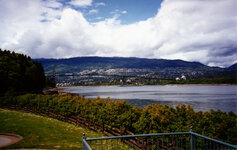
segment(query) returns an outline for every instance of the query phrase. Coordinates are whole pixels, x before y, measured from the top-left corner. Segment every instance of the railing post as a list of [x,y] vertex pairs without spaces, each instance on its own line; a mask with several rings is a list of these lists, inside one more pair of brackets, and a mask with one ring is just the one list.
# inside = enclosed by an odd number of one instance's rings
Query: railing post
[[83,143],[83,148],[81,149],[85,150],[86,150],[86,149],[85,145],[84,140],[86,140],[86,137],[84,132],[83,134],[83,139],[82,137],[83,141],[82,139]]
[[190,128],[190,149],[193,150],[194,150],[194,138],[192,132],[192,125]]

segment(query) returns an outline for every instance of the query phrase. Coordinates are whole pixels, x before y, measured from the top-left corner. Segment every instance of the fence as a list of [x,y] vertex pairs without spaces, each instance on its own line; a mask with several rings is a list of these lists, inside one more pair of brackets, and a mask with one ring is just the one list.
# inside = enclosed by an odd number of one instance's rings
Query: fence
[[137,135],[115,136],[110,137],[94,138],[86,138],[84,134],[83,137],[83,150],[123,150],[127,149],[142,150],[201,150],[220,150],[233,149],[237,150],[237,145],[233,145],[201,135],[194,132],[193,133],[191,128],[190,132],[186,132],[164,133],[145,134]]

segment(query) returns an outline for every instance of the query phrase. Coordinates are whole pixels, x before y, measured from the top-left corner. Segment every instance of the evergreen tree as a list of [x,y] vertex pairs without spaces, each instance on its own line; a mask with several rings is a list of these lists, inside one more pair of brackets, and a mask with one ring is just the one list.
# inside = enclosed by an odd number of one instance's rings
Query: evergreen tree
[[45,80],[44,71],[42,66],[40,63],[32,61],[30,57],[22,54],[20,54],[6,50],[2,51],[0,48],[0,91],[1,95],[3,95],[7,92],[21,93],[41,91],[42,89],[45,85]]

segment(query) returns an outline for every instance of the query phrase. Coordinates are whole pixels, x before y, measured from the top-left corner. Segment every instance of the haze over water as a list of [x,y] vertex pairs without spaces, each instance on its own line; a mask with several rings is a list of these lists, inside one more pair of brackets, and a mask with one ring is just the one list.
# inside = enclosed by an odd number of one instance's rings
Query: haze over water
[[98,96],[105,98],[109,97],[112,99],[124,99],[130,104],[135,105],[140,107],[144,107],[148,105],[153,103],[162,104],[166,105],[173,106],[180,104],[192,105],[196,111],[208,111],[212,109],[216,110],[219,109],[226,112],[232,111],[237,113],[237,85],[229,86],[222,85],[220,86],[209,86],[211,85],[205,86],[178,86],[168,85],[166,86],[128,86],[124,87],[116,86],[109,86],[87,87],[67,87],[63,89],[63,91],[78,94],[81,96],[85,96],[85,98],[95,98]]

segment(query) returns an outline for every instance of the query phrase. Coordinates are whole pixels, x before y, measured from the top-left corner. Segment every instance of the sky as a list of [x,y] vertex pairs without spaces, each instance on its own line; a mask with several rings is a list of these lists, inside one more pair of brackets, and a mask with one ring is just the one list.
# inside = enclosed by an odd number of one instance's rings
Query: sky
[[64,58],[84,56],[129,57],[153,58],[162,59],[180,59],[188,61],[196,61],[211,66],[227,67],[237,62],[237,0],[0,0],[0,48],[10,50],[28,55],[34,58]]

